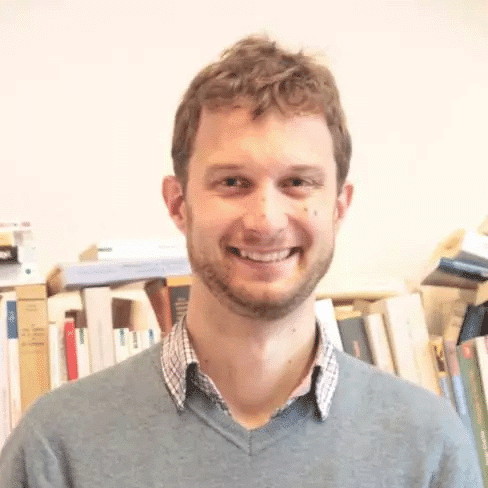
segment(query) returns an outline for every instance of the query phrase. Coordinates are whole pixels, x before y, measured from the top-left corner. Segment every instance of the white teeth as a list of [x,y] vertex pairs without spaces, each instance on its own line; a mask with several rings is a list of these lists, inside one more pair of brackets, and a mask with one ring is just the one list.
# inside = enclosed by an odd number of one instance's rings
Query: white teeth
[[241,257],[249,259],[255,261],[265,262],[278,261],[282,260],[288,257],[290,253],[290,250],[286,250],[278,252],[265,253],[255,252],[249,252],[242,250],[238,250]]

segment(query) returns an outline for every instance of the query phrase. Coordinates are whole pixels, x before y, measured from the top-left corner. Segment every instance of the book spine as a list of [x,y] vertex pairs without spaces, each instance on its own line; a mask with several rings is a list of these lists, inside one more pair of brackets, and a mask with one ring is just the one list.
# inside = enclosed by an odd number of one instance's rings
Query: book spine
[[486,433],[486,427],[488,424],[488,418],[482,395],[478,366],[475,351],[474,340],[468,340],[457,347],[457,352],[461,375],[464,383],[468,407],[475,444],[477,451],[483,478],[484,486],[488,486],[488,449]]
[[163,294],[162,289],[164,286],[164,280],[152,280],[154,281],[147,282],[145,286],[145,291],[155,315],[161,332],[165,330],[165,306]]
[[97,288],[86,288],[82,290],[82,298],[86,316],[86,320],[88,331],[89,354],[91,361],[91,372],[96,372],[111,366],[115,364],[113,335],[112,300],[110,287],[99,287]]
[[76,356],[77,362],[78,378],[81,378],[90,375],[91,372],[90,367],[89,348],[88,343],[88,336],[86,328],[75,328]]
[[476,357],[478,362],[481,387],[482,391],[482,395],[485,407],[485,411],[487,409],[488,387],[488,336],[479,336],[474,339],[475,350],[476,352]]
[[49,346],[48,333],[47,302],[44,285],[24,285],[16,288],[17,296],[17,309],[19,340],[20,372],[22,407],[23,412],[40,396],[50,390]]
[[15,298],[6,300],[6,308],[8,336],[9,375],[10,389],[10,403],[11,425],[12,430],[17,425],[20,420],[22,415],[21,396],[20,373],[20,366],[19,345],[18,334],[17,311],[17,306]]
[[465,390],[459,367],[456,345],[456,341],[452,340],[444,339],[444,348],[448,369],[451,379],[456,410],[466,428],[471,432],[471,436],[474,442],[474,436],[472,432],[471,420],[469,415]]
[[116,363],[120,363],[126,359],[130,356],[129,349],[129,328],[118,328],[113,330],[114,337],[115,359]]
[[364,327],[363,317],[352,317],[338,321],[339,329],[344,347],[344,351],[351,355],[372,365],[373,362],[369,345]]
[[75,328],[75,324],[73,319],[67,319],[64,326],[65,334],[65,345],[66,359],[68,381],[72,381],[78,379],[77,353],[76,348]]
[[132,356],[136,354],[137,354],[143,350],[141,342],[140,331],[136,330],[132,331],[129,331],[129,355]]
[[371,349],[374,364],[380,369],[391,374],[395,374],[395,371],[390,348],[382,315],[378,313],[369,314],[364,317],[365,329]]
[[10,434],[11,430],[10,403],[9,371],[8,354],[8,342],[5,311],[6,309],[3,297],[0,295],[0,450]]
[[60,364],[61,362],[61,354],[59,338],[59,330],[58,326],[54,324],[49,324],[49,352],[50,374],[51,389],[53,390],[57,388],[62,385]]
[[448,371],[448,367],[447,365],[443,339],[441,336],[435,336],[430,341],[430,346],[440,389],[443,396],[450,401],[454,408],[456,408]]

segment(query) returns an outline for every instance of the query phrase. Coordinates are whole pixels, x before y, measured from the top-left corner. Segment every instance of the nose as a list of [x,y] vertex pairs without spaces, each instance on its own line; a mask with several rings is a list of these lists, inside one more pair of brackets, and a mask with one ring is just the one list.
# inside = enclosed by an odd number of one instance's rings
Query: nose
[[244,229],[253,233],[271,237],[281,233],[285,230],[288,224],[288,213],[286,197],[271,181],[255,189],[248,200],[245,214],[243,218]]

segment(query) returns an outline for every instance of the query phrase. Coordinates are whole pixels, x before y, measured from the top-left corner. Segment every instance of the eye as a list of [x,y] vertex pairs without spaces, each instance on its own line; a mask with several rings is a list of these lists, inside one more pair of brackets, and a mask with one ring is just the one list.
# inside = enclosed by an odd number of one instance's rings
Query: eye
[[304,178],[294,177],[295,178],[290,178],[284,181],[284,182],[283,186],[288,187],[307,187],[314,186],[314,182],[310,180],[302,179]]
[[249,188],[250,184],[248,181],[240,177],[227,177],[222,180],[221,179],[220,185],[227,188]]

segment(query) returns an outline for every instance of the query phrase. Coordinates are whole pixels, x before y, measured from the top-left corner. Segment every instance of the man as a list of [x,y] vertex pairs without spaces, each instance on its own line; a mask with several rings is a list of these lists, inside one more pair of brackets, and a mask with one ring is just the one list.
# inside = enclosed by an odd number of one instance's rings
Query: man
[[335,83],[329,71],[304,54],[287,53],[265,38],[253,37],[240,41],[194,78],[177,112],[172,152],[176,176],[164,178],[163,195],[173,221],[185,235],[194,276],[187,317],[157,346],[117,366],[64,387],[42,398],[27,414],[4,449],[0,463],[0,487],[284,487],[481,487],[480,474],[473,449],[457,416],[444,401],[411,384],[382,373],[334,349],[314,315],[315,287],[330,266],[336,235],[352,200],[353,186],[346,180],[352,148]]

